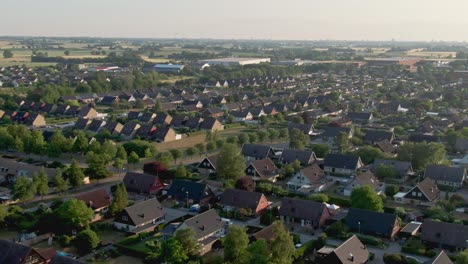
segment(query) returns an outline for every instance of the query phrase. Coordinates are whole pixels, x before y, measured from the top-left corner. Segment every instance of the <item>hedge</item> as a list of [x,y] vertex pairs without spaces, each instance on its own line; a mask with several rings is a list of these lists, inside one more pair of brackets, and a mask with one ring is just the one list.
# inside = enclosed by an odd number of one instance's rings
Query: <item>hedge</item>
[[338,205],[342,207],[351,207],[351,203],[350,200],[347,199],[334,196],[329,196],[329,200],[328,202],[329,204],[333,204]]

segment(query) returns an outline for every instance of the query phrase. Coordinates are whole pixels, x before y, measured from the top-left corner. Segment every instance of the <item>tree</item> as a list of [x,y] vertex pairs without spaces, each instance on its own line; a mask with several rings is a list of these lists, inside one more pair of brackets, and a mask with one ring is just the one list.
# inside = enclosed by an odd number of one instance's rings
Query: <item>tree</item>
[[289,132],[287,128],[281,128],[279,131],[279,138],[285,139],[289,138]]
[[263,238],[252,243],[248,246],[247,251],[249,252],[250,258],[249,263],[252,264],[266,264],[270,263],[270,253],[269,253],[266,241]]
[[34,195],[36,192],[35,187],[31,179],[26,176],[18,176],[15,183],[13,187],[13,198],[21,201],[25,201],[30,199],[34,197]]
[[8,206],[4,204],[0,204],[0,224],[4,222],[5,218],[9,215]]
[[399,173],[398,172],[393,166],[387,165],[382,163],[377,167],[375,175],[380,179],[396,178],[399,177]]
[[312,194],[309,198],[314,201],[322,203],[327,203],[329,200],[329,198],[327,194],[321,193],[315,193],[317,194]]
[[164,240],[161,245],[160,259],[165,262],[168,263],[178,264],[179,263],[185,263],[188,259],[188,257],[185,253],[185,251],[181,243],[173,237],[170,238],[165,240]]
[[272,142],[278,139],[279,137],[279,131],[275,129],[268,129],[268,132],[269,136],[268,136],[271,142]]
[[34,175],[33,179],[33,183],[35,187],[36,191],[36,193],[42,197],[43,199],[43,196],[49,193],[49,187],[48,182],[49,184],[47,173],[46,175],[45,171],[43,167],[39,173],[40,174]]
[[180,163],[177,168],[175,172],[175,177],[180,178],[188,177],[187,176],[187,172],[186,167],[182,164],[184,163]]
[[352,155],[359,156],[364,164],[368,164],[373,163],[376,158],[380,158],[384,157],[384,153],[379,149],[371,146],[362,146],[364,147],[360,147],[357,151],[351,152]]
[[380,196],[379,197],[371,186],[366,185],[364,186],[354,188],[351,194],[351,205],[353,208],[357,208],[370,210],[379,212],[383,212],[383,202]]
[[3,53],[3,57],[6,58],[12,58],[13,56],[13,52],[12,54],[11,50],[4,50]]
[[385,188],[385,195],[388,197],[392,197],[399,191],[399,187],[395,185],[387,185]]
[[173,157],[171,153],[169,152],[164,152],[159,154],[159,161],[167,166],[171,166],[171,165],[173,162]]
[[137,164],[140,160],[140,158],[136,152],[132,151],[128,157],[128,163],[133,164],[134,164],[134,167],[136,163]]
[[219,154],[217,162],[217,171],[219,176],[225,179],[236,179],[244,175],[245,167],[245,163],[244,158],[240,150],[237,146],[233,144],[228,143],[224,145]]
[[62,193],[67,190],[69,186],[68,179],[66,180],[63,178],[61,169],[57,169],[56,173],[53,178],[53,183],[56,191],[60,193]]
[[465,251],[460,252],[456,258],[456,264],[464,264],[468,263],[468,249],[463,250]]
[[424,142],[420,143],[413,143],[409,142],[404,144],[398,148],[397,152],[399,160],[410,161],[412,165],[415,170],[420,170],[424,169],[428,165],[435,165],[444,163],[446,155],[446,152],[443,144],[433,142],[429,143]]
[[271,263],[278,264],[287,264],[291,263],[295,252],[295,246],[292,238],[288,231],[286,230],[281,221],[275,221],[273,228],[273,232],[275,236],[271,243],[271,252],[272,256],[271,259]]
[[99,154],[94,153],[93,151],[89,151],[86,156],[86,158],[88,166],[88,170],[89,176],[93,178],[94,179],[101,179],[109,177],[111,174],[107,169],[107,164],[109,160],[110,160],[108,155],[103,153]]
[[238,135],[237,138],[239,140],[237,140],[240,145],[242,145],[248,143],[249,143],[249,137],[246,133],[242,133]]
[[124,147],[123,146],[119,146],[117,150],[116,157],[116,158],[120,158],[121,160],[126,161],[127,159],[127,153]]
[[76,160],[74,158],[69,168],[67,170],[68,179],[71,185],[71,186],[76,187],[81,186],[83,183],[84,175],[83,171],[79,166]]
[[192,228],[181,228],[183,229],[178,229],[175,234],[175,239],[181,244],[185,251],[185,254],[189,256],[196,256],[200,254],[201,247],[197,240],[195,238],[196,233],[195,232]]
[[186,155],[191,157],[197,154],[198,154],[198,149],[194,147],[189,147],[191,148],[186,149]]
[[124,208],[128,206],[128,196],[125,185],[123,184],[118,184],[114,194],[114,198],[109,208],[109,211],[111,215],[116,215],[121,212]]
[[72,241],[72,243],[77,249],[80,255],[81,254],[85,254],[90,252],[99,246],[100,240],[98,236],[93,230],[89,229],[85,229],[77,234],[76,238]]
[[349,139],[348,134],[344,133],[345,132],[341,132],[336,136],[335,140],[335,144],[337,148],[339,153],[343,153],[347,151],[349,147]]
[[88,142],[88,140],[85,135],[84,132],[80,131],[77,135],[72,147],[72,150],[77,153],[85,153],[89,145]]
[[295,149],[304,149],[307,144],[308,144],[309,140],[308,136],[301,131],[301,130],[294,128],[293,128],[290,133],[289,140],[290,140],[289,145],[290,148]]
[[123,160],[119,158],[115,158],[114,163],[111,165],[118,171],[119,171],[123,169],[124,165],[124,164]]
[[88,225],[94,216],[94,211],[86,205],[87,204],[83,201],[73,198],[69,200],[62,203],[54,212],[60,220],[63,225],[68,227],[71,229],[76,229],[88,226]]
[[243,227],[235,225],[229,226],[227,234],[224,241],[224,254],[225,260],[234,263],[242,262],[241,261],[245,255],[249,243],[249,239],[245,229]]
[[170,152],[174,160],[174,163],[176,163],[179,158],[180,160],[183,156],[183,152],[181,150],[177,149],[171,149]]
[[312,151],[314,151],[315,155],[319,158],[323,158],[328,155],[331,151],[331,149],[329,145],[327,144],[312,144],[311,147]]

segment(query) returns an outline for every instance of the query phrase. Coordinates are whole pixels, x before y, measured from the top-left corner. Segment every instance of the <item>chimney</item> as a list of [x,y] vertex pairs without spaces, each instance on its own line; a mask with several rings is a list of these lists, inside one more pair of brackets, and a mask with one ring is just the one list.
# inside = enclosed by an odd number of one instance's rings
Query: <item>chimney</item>
[[354,262],[354,256],[351,252],[349,255],[349,260],[352,262]]

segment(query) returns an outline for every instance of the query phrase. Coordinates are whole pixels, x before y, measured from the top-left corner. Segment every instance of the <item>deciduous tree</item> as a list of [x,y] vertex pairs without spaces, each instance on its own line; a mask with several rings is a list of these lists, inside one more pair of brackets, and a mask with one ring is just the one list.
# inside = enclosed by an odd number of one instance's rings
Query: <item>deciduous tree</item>
[[377,195],[373,188],[368,185],[363,186],[354,188],[351,194],[351,205],[353,208],[357,208],[370,210],[379,212],[383,212],[383,202],[381,197]]
[[249,239],[245,229],[243,227],[235,225],[231,225],[228,229],[227,234],[224,241],[224,254],[225,260],[233,263],[237,263],[244,262],[241,260],[244,260],[247,252],[246,251],[249,243]]
[[226,179],[236,179],[244,175],[245,165],[244,158],[240,150],[236,145],[228,143],[224,145],[219,154],[217,164],[218,168],[217,169],[218,175]]

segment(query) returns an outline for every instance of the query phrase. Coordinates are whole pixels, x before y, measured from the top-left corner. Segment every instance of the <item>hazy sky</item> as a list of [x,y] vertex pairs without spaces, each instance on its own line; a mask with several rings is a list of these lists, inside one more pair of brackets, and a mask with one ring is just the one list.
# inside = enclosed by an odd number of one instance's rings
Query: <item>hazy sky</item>
[[135,37],[162,38],[201,38],[288,39],[321,40],[325,39],[344,40],[468,40],[468,0],[275,0],[0,0],[0,35],[57,36]]

